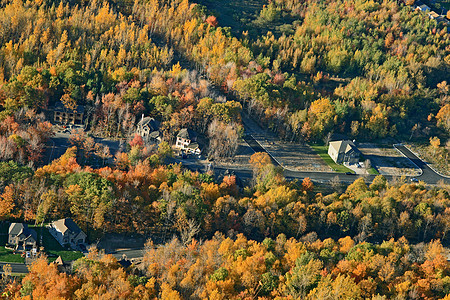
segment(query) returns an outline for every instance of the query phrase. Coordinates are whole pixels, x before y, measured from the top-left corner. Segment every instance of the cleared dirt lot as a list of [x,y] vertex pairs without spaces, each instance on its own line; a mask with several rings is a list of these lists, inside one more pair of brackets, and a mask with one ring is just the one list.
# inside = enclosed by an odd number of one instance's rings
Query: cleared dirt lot
[[226,168],[236,168],[240,167],[243,168],[250,169],[251,167],[249,162],[251,155],[255,153],[249,145],[243,140],[239,141],[239,146],[236,155],[231,158],[225,159],[220,161],[216,161],[215,164],[216,166]]
[[282,166],[288,169],[298,171],[308,171],[327,172],[331,171],[330,167],[316,154],[316,152],[307,145],[303,145],[295,143],[283,142],[273,140],[269,137],[260,137],[254,136],[278,161]]
[[391,145],[378,145],[370,143],[359,143],[357,146],[366,159],[370,159],[372,164],[381,174],[386,175],[395,175],[399,176],[403,175],[416,176],[420,175],[420,170],[408,159],[402,155]]
[[250,135],[259,142],[259,144],[272,154],[273,156],[284,168],[297,171],[308,171],[327,172],[331,171],[330,167],[318,156],[314,150],[307,145],[282,141],[271,132],[264,130],[249,118],[247,117],[243,117],[243,121],[245,125],[246,134]]

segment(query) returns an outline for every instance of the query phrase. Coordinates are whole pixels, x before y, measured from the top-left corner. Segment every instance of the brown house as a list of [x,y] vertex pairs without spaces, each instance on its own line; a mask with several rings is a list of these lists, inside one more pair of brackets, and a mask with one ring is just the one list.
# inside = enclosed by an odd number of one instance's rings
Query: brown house
[[68,245],[75,249],[79,244],[84,244],[87,236],[86,235],[71,218],[65,218],[52,222],[50,226],[49,231],[62,246]]
[[149,117],[145,117],[142,114],[142,118],[137,125],[137,128],[136,133],[141,136],[144,142],[147,143],[157,143],[161,142],[161,135],[159,131],[160,123],[153,118]]
[[84,111],[84,107],[79,105],[73,110],[67,108],[60,102],[59,102],[52,108],[53,114],[53,121],[58,124],[62,124],[64,125],[69,124],[73,124],[73,125],[77,124],[81,125],[83,123]]

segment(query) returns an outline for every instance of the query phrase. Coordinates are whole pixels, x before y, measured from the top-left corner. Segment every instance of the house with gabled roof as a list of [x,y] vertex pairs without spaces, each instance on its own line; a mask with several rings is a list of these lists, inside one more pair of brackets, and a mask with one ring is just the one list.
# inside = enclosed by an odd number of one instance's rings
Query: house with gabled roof
[[9,227],[8,236],[8,244],[15,245],[16,249],[24,249],[36,247],[37,239],[37,233],[33,229],[29,229],[27,224],[21,223],[11,223]]
[[84,244],[87,236],[70,217],[52,222],[50,225],[49,231],[62,246],[68,246],[75,247],[81,244]]
[[137,126],[136,133],[141,136],[145,144],[146,143],[157,143],[161,142],[161,135],[159,130],[160,126],[160,124],[158,121],[151,117],[144,117],[144,115],[142,115],[142,119],[138,122]]
[[197,134],[193,131],[189,129],[185,128],[184,128],[179,131],[177,138],[175,146],[176,148],[186,152],[198,155],[202,152],[201,151],[200,146],[197,141]]
[[348,140],[340,140],[338,141],[333,141],[329,143],[328,153],[335,163],[340,164],[344,163],[349,164],[355,164],[359,162],[360,152],[352,141]]

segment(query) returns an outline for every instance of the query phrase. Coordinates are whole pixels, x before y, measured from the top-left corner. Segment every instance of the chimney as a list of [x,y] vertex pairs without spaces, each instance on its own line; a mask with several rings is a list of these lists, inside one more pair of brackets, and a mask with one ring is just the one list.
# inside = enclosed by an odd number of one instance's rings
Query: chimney
[[141,122],[142,120],[143,122],[144,116],[144,114],[142,114]]

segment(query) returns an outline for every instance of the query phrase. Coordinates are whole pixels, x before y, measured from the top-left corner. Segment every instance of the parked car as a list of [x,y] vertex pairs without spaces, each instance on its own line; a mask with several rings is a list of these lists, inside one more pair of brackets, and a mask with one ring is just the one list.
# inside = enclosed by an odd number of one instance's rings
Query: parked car
[[414,177],[409,180],[412,182],[418,182],[420,181],[416,178]]

